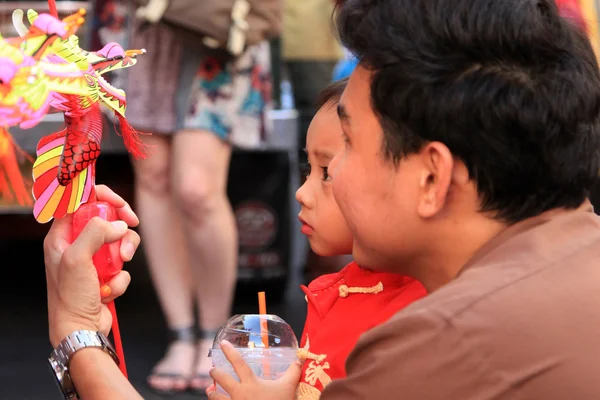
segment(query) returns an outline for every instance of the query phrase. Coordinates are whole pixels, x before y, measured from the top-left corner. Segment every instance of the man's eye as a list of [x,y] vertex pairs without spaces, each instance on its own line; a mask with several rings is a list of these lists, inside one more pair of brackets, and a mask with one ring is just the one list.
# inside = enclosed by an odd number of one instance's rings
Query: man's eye
[[323,175],[322,179],[325,181],[329,181],[331,178],[329,174],[328,173],[328,168],[326,165],[325,167],[321,167]]
[[342,133],[342,138],[344,142],[346,145],[350,143],[349,137],[344,133]]

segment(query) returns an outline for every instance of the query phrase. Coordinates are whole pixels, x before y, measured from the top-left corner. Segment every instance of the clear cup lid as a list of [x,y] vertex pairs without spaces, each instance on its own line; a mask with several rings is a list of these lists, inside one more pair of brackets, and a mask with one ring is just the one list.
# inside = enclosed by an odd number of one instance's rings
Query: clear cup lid
[[248,349],[283,348],[298,348],[298,341],[291,327],[282,319],[276,315],[250,314],[244,314],[240,315],[236,315],[229,319],[226,324],[222,326],[215,337],[209,356],[213,349],[220,349],[219,345],[221,341],[226,340],[233,344],[234,347]]

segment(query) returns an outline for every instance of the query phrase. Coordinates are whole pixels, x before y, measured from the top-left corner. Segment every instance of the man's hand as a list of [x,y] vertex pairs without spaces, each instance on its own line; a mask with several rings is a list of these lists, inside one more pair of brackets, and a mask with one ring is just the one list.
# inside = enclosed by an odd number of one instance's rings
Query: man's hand
[[240,380],[240,382],[225,372],[214,367],[210,373],[215,382],[221,386],[231,397],[217,393],[214,385],[207,389],[207,393],[209,400],[224,400],[228,399],[239,400],[253,400],[257,399],[266,400],[294,400],[301,373],[302,367],[300,362],[293,363],[282,377],[276,380],[265,380],[257,377],[243,359],[240,353],[227,341],[223,341],[220,346],[229,362],[230,362]]
[[106,284],[111,288],[102,292],[111,293],[106,297],[101,299],[98,276],[92,260],[93,255],[106,243],[112,243],[122,239],[120,249],[121,256],[124,261],[131,260],[140,242],[139,234],[127,229],[139,225],[138,218],[125,201],[106,186],[96,186],[97,200],[107,202],[117,209],[119,221],[110,223],[94,217],[87,225],[76,240],[71,245],[73,215],[69,215],[59,220],[55,220],[44,241],[44,249],[47,283],[50,342],[55,348],[61,340],[74,331],[83,329],[100,331],[108,335],[112,322],[112,317],[105,304],[124,293],[131,279],[128,272],[122,271]]

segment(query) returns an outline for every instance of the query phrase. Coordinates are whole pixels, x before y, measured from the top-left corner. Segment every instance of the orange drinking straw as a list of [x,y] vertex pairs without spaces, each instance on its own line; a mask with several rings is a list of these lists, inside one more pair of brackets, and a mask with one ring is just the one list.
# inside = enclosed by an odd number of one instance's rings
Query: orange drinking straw
[[[268,338],[268,328],[266,320],[261,320],[261,336],[264,347],[267,348],[269,347]],[[266,308],[266,303],[265,292],[258,292],[259,310],[259,314],[263,315],[267,315]]]
[[[266,320],[261,320],[261,336],[263,344],[265,349],[269,347],[268,336],[268,326]],[[259,310],[259,314],[263,315],[267,315],[266,307],[266,303],[265,292],[259,292],[258,294]],[[267,363],[263,363],[263,374],[266,376],[270,375],[270,367]]]

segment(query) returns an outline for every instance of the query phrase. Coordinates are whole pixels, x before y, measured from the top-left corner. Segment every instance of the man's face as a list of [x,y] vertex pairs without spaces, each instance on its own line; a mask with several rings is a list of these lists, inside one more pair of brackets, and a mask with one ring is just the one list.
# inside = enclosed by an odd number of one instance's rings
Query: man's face
[[358,264],[367,268],[392,271],[402,269],[401,260],[410,254],[418,219],[415,211],[419,188],[419,171],[409,157],[396,166],[391,159],[387,159],[384,153],[382,128],[371,106],[370,85],[372,73],[359,66],[352,75],[346,90],[340,102],[339,113],[346,142],[343,150],[337,154],[330,164],[334,196],[354,236],[353,256]]

